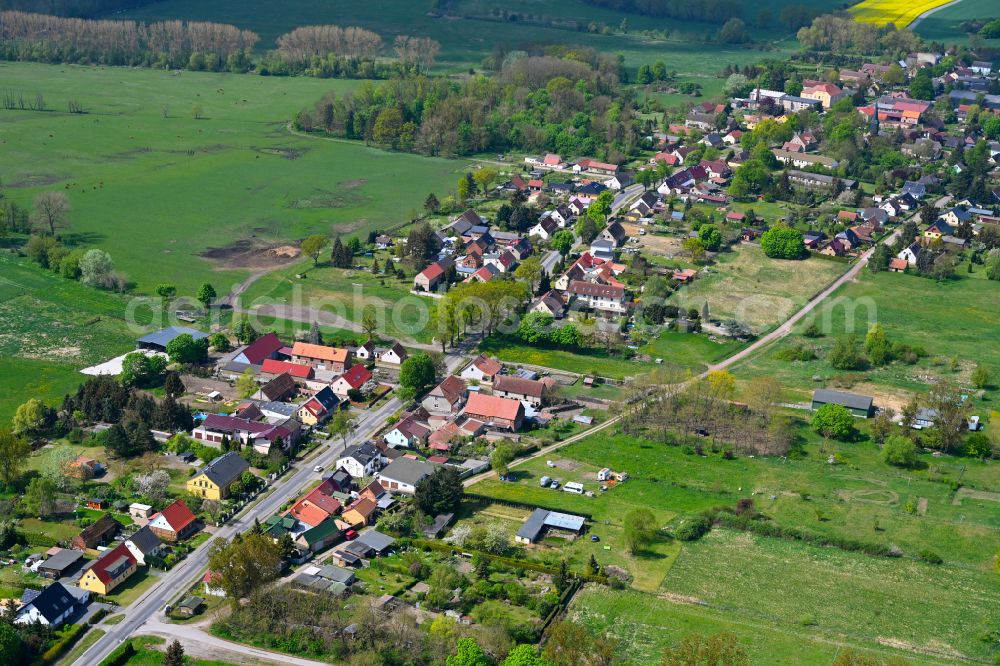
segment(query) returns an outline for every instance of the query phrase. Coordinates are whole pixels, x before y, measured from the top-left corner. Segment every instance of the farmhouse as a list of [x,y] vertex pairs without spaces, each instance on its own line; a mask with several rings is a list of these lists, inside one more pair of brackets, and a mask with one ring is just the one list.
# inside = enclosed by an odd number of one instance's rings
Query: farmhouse
[[532,544],[539,540],[544,534],[550,530],[558,531],[575,535],[579,535],[582,531],[585,523],[584,517],[536,508],[515,535],[515,541],[524,544]]
[[869,418],[873,412],[873,398],[870,396],[823,389],[817,389],[813,392],[811,407],[815,410],[826,404],[837,404],[845,407],[856,417]]
[[495,428],[517,431],[521,428],[524,417],[524,407],[520,401],[496,396],[489,396],[476,392],[470,394],[464,412],[467,417],[474,419]]
[[588,308],[606,314],[624,314],[627,310],[626,292],[623,286],[595,284],[579,280],[574,280],[569,283],[567,291]]
[[292,361],[296,363],[309,366],[317,370],[325,370],[336,373],[344,373],[351,365],[351,352],[345,348],[339,348],[297,341],[292,348]]
[[296,380],[311,380],[314,376],[314,370],[312,366],[303,364],[280,360],[272,359],[265,359],[262,364],[261,369],[261,374],[277,376],[282,374],[286,374]]
[[249,471],[249,463],[235,451],[230,451],[215,459],[189,480],[186,485],[187,491],[198,497],[216,500],[226,499],[229,495],[231,484],[240,478],[244,472]]
[[243,371],[239,368],[244,368],[248,366],[261,366],[266,359],[279,359],[279,353],[284,347],[277,335],[273,333],[268,333],[241,349],[233,356],[227,369],[234,371]]
[[431,430],[428,426],[422,423],[414,416],[411,415],[404,418],[394,425],[384,436],[385,443],[393,447],[410,447],[426,443],[428,435],[430,434]]
[[192,437],[203,442],[221,444],[224,437],[240,442],[245,445],[252,446],[259,452],[266,455],[270,449],[271,445],[280,439],[285,447],[297,438],[300,425],[293,421],[278,425],[253,421],[242,417],[211,414],[197,427],[192,432]]
[[432,264],[419,273],[414,278],[414,290],[429,292],[433,291],[441,282],[447,279],[447,272],[455,263],[448,257]]
[[527,408],[539,409],[544,401],[547,384],[543,381],[527,379],[506,375],[501,375],[495,380],[493,386],[493,395],[518,400]]
[[160,512],[152,516],[147,527],[160,539],[168,541],[177,541],[185,538],[194,532],[198,526],[196,517],[182,500],[178,499],[166,507]]
[[137,569],[136,559],[123,543],[115,548],[106,552],[84,573],[79,582],[79,587],[92,593],[104,595],[108,594],[131,576]]
[[772,151],[777,160],[785,164],[790,164],[799,168],[805,168],[813,166],[819,166],[831,169],[835,169],[839,166],[839,162],[835,159],[820,155],[797,152],[793,152],[782,149],[773,149]]

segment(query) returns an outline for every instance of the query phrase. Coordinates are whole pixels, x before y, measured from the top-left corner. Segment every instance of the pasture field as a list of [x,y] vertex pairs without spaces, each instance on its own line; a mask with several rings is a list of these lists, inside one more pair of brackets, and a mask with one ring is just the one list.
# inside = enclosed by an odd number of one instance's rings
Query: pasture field
[[[753,497],[757,508],[780,525],[797,527],[820,534],[897,545],[911,557],[924,547],[934,551],[948,563],[989,571],[1000,531],[1000,501],[988,493],[1000,491],[995,465],[962,458],[925,456],[926,470],[901,470],[881,461],[877,446],[870,442],[826,444],[804,426],[796,431],[804,442],[802,459],[742,458],[727,460],[715,453],[702,458],[679,447],[623,435],[602,433],[567,446],[547,457],[558,465],[551,469],[541,457],[513,466],[518,480],[504,483],[492,477],[474,485],[469,491],[494,499],[524,502],[557,510],[592,514],[596,523],[608,519],[616,523],[632,507],[646,507],[669,515],[688,514],[721,505],[733,506],[740,497]],[[538,480],[542,475],[582,483],[586,489],[599,493],[593,498],[539,487]],[[632,479],[605,492],[599,492],[595,474],[602,467],[628,472]],[[962,496],[958,503],[949,483],[960,478],[967,487],[987,493],[977,498]],[[837,452],[845,462],[831,467],[826,458]]]
[[740,244],[732,251],[719,254],[710,274],[702,270],[693,283],[680,289],[671,301],[684,308],[696,307],[700,310],[703,303],[708,302],[710,317],[714,319],[734,319],[746,323],[758,334],[774,328],[792,315],[845,271],[848,265],[838,262],[812,258],[802,261],[785,261],[769,259],[757,245]]
[[[242,308],[252,308],[255,303],[274,304],[286,307],[302,318],[308,319],[308,313],[320,309],[323,315],[319,323],[355,329],[354,336],[360,333],[359,323],[366,305],[373,305],[380,319],[378,329],[380,334],[399,339],[405,343],[414,341],[429,343],[433,340],[433,331],[427,319],[436,307],[436,299],[411,294],[413,275],[401,281],[394,276],[372,275],[369,270],[372,260],[365,257],[356,257],[355,262],[359,269],[340,269],[323,262],[316,266],[310,261],[270,273],[258,279],[242,297]],[[376,256],[380,266],[391,260],[388,252],[379,252]],[[296,275],[305,275],[303,280]]]
[[[17,406],[30,397],[38,397],[50,403],[58,403],[63,395],[74,391],[84,378],[79,369],[134,349],[134,340],[140,333],[131,329],[125,320],[126,299],[119,295],[93,289],[56,275],[9,253],[0,252],[0,422],[5,422],[12,416]],[[138,323],[143,325],[142,312],[138,312]]]
[[[619,642],[622,651],[636,664],[656,664],[664,648],[692,634],[709,635],[726,632],[734,634],[754,665],[809,666],[828,666],[840,651],[848,647],[866,654],[902,656],[899,651],[871,646],[861,641],[848,643],[840,636],[824,636],[810,628],[791,623],[785,624],[763,621],[748,617],[736,617],[722,609],[695,603],[678,595],[656,595],[627,590],[611,590],[591,585],[584,588],[575,596],[569,608],[569,616],[596,631],[609,631]],[[913,663],[911,654],[904,654],[909,663]]]
[[871,23],[882,26],[892,23],[898,28],[905,28],[923,13],[936,7],[946,4],[951,0],[918,0],[911,2],[903,0],[864,0],[849,9],[849,13],[859,22]]
[[[380,151],[355,143],[291,135],[286,128],[295,113],[330,91],[341,93],[357,88],[362,82],[135,69],[0,63],[2,87],[32,96],[42,94],[50,111],[0,111],[0,171],[7,196],[27,206],[40,190],[65,190],[73,207],[67,239],[71,244],[108,249],[118,267],[146,294],[159,282],[174,282],[182,295],[192,295],[202,281],[211,280],[221,295],[253,271],[269,269],[286,262],[267,251],[315,233],[352,234],[399,223],[420,206],[429,191],[450,192],[462,171],[462,162]],[[67,114],[67,100],[79,100],[88,113]]]
[[[877,447],[869,441],[825,444],[800,423],[801,455],[785,459],[739,457],[728,461],[718,454],[694,455],[681,448],[629,436],[601,434],[569,445],[543,459],[513,465],[516,481],[483,480],[469,489],[479,496],[592,515],[590,532],[601,536],[595,556],[603,565],[609,545],[614,561],[623,556],[619,535],[623,518],[633,507],[650,508],[661,527],[675,526],[686,516],[715,506],[733,506],[740,497],[753,497],[756,509],[780,525],[824,535],[897,546],[905,553],[900,559],[875,557],[717,528],[699,542],[686,543],[664,541],[627,564],[635,579],[630,592],[601,592],[599,601],[585,591],[571,609],[594,627],[612,626],[641,664],[653,660],[664,645],[688,633],[736,632],[757,663],[830,663],[839,646],[888,652],[898,648],[914,663],[947,663],[967,657],[977,660],[990,658],[990,645],[979,640],[984,631],[1000,629],[992,565],[1000,529],[1000,492],[994,464],[958,458],[922,456],[926,470],[901,470],[882,463]],[[580,496],[538,487],[541,475],[582,482],[596,497]],[[629,481],[600,493],[594,473],[603,466],[631,474]],[[542,543],[539,556],[559,546],[576,565],[589,541],[564,545]],[[915,556],[925,548],[943,557],[941,566],[925,564]],[[487,506],[476,519],[505,519]],[[971,490],[954,493],[949,482],[959,479]],[[835,452],[844,463],[831,467],[826,458]],[[519,516],[505,517],[516,527]]]
[[[944,7],[923,19],[913,29],[918,35],[926,40],[944,41],[950,43],[967,41],[967,36],[960,28],[961,22],[972,19],[994,18],[1000,15],[1000,11],[993,0],[963,0],[952,5]],[[999,40],[985,40],[989,44],[996,45]]]
[[480,344],[479,350],[507,362],[542,366],[583,375],[595,375],[616,379],[622,379],[651,371],[658,366],[652,359],[661,358],[667,363],[696,372],[704,370],[708,364],[725,358],[739,350],[741,343],[730,341],[716,341],[703,334],[691,334],[674,331],[663,331],[659,336],[641,347],[638,351],[650,357],[649,361],[612,357],[602,350],[589,348],[570,351],[561,349],[543,348],[527,344],[512,336],[493,335]]
[[[623,56],[628,67],[661,59],[678,72],[715,73],[726,63],[745,64],[759,60],[774,52],[704,43],[705,35],[714,36],[720,25],[621,13],[590,5],[580,0],[530,0],[512,7],[481,0],[460,0],[447,18],[428,15],[429,3],[404,0],[380,0],[363,4],[332,2],[318,4],[300,0],[259,2],[250,6],[237,0],[204,3],[197,0],[167,0],[139,5],[115,16],[149,21],[172,19],[219,21],[254,30],[262,37],[257,49],[264,51],[274,49],[276,37],[301,25],[332,24],[363,27],[378,32],[389,46],[396,35],[403,34],[431,37],[442,44],[437,69],[456,73],[480,66],[481,61],[498,45],[509,50],[544,44],[580,45]],[[773,40],[790,32],[777,25],[781,9],[793,0],[783,0],[768,6],[772,17],[769,30],[754,27],[756,39]],[[591,22],[617,28],[627,18],[628,34],[615,31],[611,34],[589,33],[586,29]],[[502,20],[494,13],[499,9],[525,14],[526,20]],[[838,4],[829,0],[814,0],[804,3],[826,10]],[[658,32],[655,39],[643,32],[650,30]],[[713,58],[704,58],[706,50],[712,51]],[[670,31],[666,39],[662,31]]]
[[[803,401],[814,387],[821,387],[833,381],[889,399],[891,404],[899,399],[900,391],[926,392],[928,384],[939,376],[968,386],[970,373],[977,363],[985,364],[995,379],[1000,371],[1000,330],[995,324],[997,300],[1000,296],[1000,286],[982,278],[981,267],[970,277],[961,265],[958,279],[942,283],[909,274],[863,272],[857,279],[841,288],[814,313],[816,324],[827,334],[819,338],[807,338],[799,334],[791,335],[737,364],[730,370],[741,380],[763,375],[772,377],[795,392],[794,400]],[[890,340],[922,346],[929,356],[912,366],[899,363],[863,371],[847,372],[832,369],[824,358],[836,338],[853,332],[862,340],[869,327],[876,322],[881,324]],[[818,359],[810,361],[784,361],[775,357],[781,350],[803,344],[816,349]],[[804,320],[797,328],[800,333],[810,322]],[[953,370],[952,359],[958,360]]]

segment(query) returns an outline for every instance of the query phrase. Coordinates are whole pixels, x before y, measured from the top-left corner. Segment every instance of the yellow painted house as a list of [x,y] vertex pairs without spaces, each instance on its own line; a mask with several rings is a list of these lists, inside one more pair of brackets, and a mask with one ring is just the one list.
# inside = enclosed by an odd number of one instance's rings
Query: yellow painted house
[[231,451],[213,460],[193,477],[187,481],[186,489],[195,496],[207,499],[220,500],[228,497],[231,484],[240,478],[243,473],[249,470],[249,465],[246,460],[235,451]]
[[79,587],[96,594],[107,595],[133,574],[137,568],[137,560],[124,543],[106,552],[88,569],[84,573],[79,582]]

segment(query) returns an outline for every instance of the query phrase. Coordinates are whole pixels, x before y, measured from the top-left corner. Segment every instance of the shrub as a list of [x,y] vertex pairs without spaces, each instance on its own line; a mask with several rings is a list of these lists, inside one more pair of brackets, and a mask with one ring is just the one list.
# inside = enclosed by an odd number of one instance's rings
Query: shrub
[[132,657],[136,655],[136,650],[131,640],[129,640],[119,646],[107,657],[100,663],[100,666],[123,666],[129,662]]
[[918,552],[918,558],[921,560],[930,564],[939,565],[943,563],[943,559],[934,552],[927,549],[923,549]]
[[884,461],[889,464],[900,467],[911,467],[917,463],[917,455],[916,446],[913,441],[902,435],[892,435],[885,442],[882,453]]
[[711,530],[712,522],[708,516],[703,515],[699,515],[684,522],[675,532],[676,538],[682,541],[695,541],[701,538]]

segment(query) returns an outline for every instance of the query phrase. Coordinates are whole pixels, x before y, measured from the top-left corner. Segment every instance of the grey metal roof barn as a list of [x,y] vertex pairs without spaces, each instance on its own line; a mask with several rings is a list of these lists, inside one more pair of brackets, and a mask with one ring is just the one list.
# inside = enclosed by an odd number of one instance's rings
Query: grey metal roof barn
[[582,529],[586,519],[583,517],[537,508],[532,513],[516,534],[516,540],[523,543],[534,543],[546,529],[552,528],[579,533]]
[[137,347],[141,348],[165,350],[167,345],[182,334],[190,334],[195,340],[209,337],[208,334],[198,330],[186,327],[176,326],[172,326],[148,334],[137,339]]
[[852,411],[855,415],[862,416],[867,416],[871,413],[873,406],[873,397],[863,395],[824,389],[816,389],[813,394],[812,401],[812,408],[815,409],[825,404],[835,404],[840,405]]

